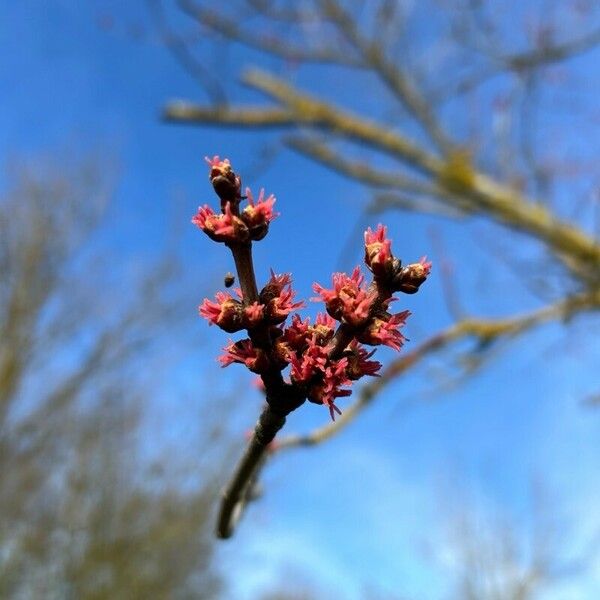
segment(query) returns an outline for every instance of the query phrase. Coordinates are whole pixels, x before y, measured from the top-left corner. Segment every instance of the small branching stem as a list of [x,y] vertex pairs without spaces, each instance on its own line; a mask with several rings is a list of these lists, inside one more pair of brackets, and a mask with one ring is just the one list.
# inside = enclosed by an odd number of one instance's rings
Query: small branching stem
[[[228,160],[216,156],[207,160],[210,166],[209,178],[221,203],[221,214],[216,216],[208,206],[200,207],[192,221],[213,240],[225,243],[232,253],[241,289],[241,303],[227,294],[217,294],[218,304],[206,300],[200,308],[200,314],[230,332],[246,329],[249,339],[229,344],[221,361],[225,366],[234,362],[244,363],[251,371],[260,374],[265,390],[266,403],[246,448],[228,484],[224,487],[217,521],[216,534],[221,539],[230,538],[247,504],[254,496],[255,484],[273,446],[269,447],[289,415],[307,400],[328,406],[332,417],[339,411],[334,402],[336,398],[350,394],[349,385],[364,375],[374,375],[381,367],[380,362],[367,360],[371,355],[362,344],[375,345],[386,344],[399,349],[403,338],[397,327],[403,323],[404,313],[392,316],[387,311],[393,292],[415,293],[428,275],[431,265],[424,260],[404,267],[391,252],[391,240],[386,237],[386,228],[380,224],[375,232],[368,229],[365,233],[365,262],[375,278],[367,288],[359,267],[350,276],[340,273],[333,275],[334,290],[326,290],[315,283],[315,289],[325,300],[329,318],[318,317],[312,330],[307,321],[295,323],[286,329],[281,325],[292,310],[303,303],[294,303],[290,275],[271,276],[271,280],[259,292],[252,257],[252,242],[263,239],[273,218],[273,195],[265,200],[262,191],[256,204],[248,189],[246,197],[241,195],[241,178],[234,173]],[[285,381],[282,370],[291,363],[290,382]],[[249,199],[248,205],[240,212],[240,200]]]
[[[256,425],[252,436],[229,482],[223,490],[218,517],[216,535],[223,540],[230,537],[250,498],[253,485],[265,460],[268,446],[285,423],[287,414],[299,407],[305,399],[294,386],[284,383],[280,370],[275,366],[261,376],[266,392],[267,403]],[[251,242],[230,246],[233,256],[244,300],[249,304],[259,300],[259,296],[253,264]],[[252,341],[268,352],[272,350],[270,338],[267,327],[258,327],[248,332]]]

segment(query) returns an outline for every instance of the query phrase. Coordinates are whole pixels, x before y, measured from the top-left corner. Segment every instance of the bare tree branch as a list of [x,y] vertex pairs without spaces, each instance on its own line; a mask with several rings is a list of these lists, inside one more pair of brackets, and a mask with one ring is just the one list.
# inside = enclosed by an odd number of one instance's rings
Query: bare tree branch
[[169,26],[167,20],[162,4],[162,0],[146,0],[165,45],[183,68],[195,78],[206,91],[212,103],[219,106],[227,103],[225,90],[218,77],[199,60],[194,55],[189,46],[180,35]]
[[362,388],[355,403],[348,407],[336,421],[305,435],[290,436],[277,440],[274,452],[287,448],[299,446],[312,446],[327,440],[351,423],[387,385],[401,376],[432,354],[448,348],[452,344],[462,339],[473,339],[479,343],[488,344],[504,338],[511,339],[535,327],[554,320],[568,320],[579,313],[600,310],[600,290],[590,294],[581,294],[517,317],[495,320],[467,318],[434,335],[413,350],[402,355],[389,365],[383,372],[381,376]]
[[432,112],[429,104],[416,88],[399,66],[386,58],[383,48],[374,40],[367,41],[361,35],[353,19],[336,0],[320,0],[325,14],[333,19],[343,34],[349,41],[361,54],[365,63],[378,75],[400,101],[405,108],[414,116],[435,143],[439,149],[447,153],[451,150],[453,146]]
[[407,177],[391,172],[381,171],[367,161],[353,161],[344,157],[342,153],[333,149],[325,143],[321,142],[316,136],[295,136],[291,135],[284,138],[286,145],[298,152],[326,166],[340,174],[375,188],[394,188],[409,192],[421,194],[436,194],[436,189],[417,179]]
[[[442,192],[440,201],[452,205],[459,204],[458,209],[463,210],[466,202],[475,213],[483,215],[511,229],[523,231],[544,242],[578,278],[595,283],[600,279],[600,245],[575,226],[560,221],[541,205],[524,197],[513,189],[499,183],[477,171],[464,153],[452,154],[445,163],[419,147],[412,141],[378,124],[296,90],[279,79],[255,69],[245,74],[244,81],[285,106],[285,112],[259,113],[229,110],[207,112],[201,108],[195,112],[188,109],[185,116],[179,120],[230,125],[263,126],[278,126],[309,125],[329,131],[391,155],[422,174],[431,177]],[[168,112],[173,118],[173,108]],[[246,115],[250,120],[244,122]]]
[[255,34],[241,27],[235,20],[225,17],[221,11],[216,11],[205,8],[190,0],[178,0],[178,3],[183,11],[200,23],[230,40],[261,51],[284,60],[301,63],[334,64],[342,66],[357,68],[363,68],[363,62],[353,58],[351,54],[341,52],[334,47],[307,47],[306,45],[295,47],[289,39],[281,38],[276,35],[268,35]]

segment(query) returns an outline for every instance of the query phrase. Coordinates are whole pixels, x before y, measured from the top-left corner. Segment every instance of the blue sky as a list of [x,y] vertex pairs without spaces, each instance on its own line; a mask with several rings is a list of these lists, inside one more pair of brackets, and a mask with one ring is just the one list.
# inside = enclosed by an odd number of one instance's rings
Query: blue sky
[[[222,565],[235,565],[238,575],[232,583],[235,598],[252,598],[261,587],[276,583],[289,568],[340,598],[358,599],[363,588],[375,585],[414,598],[441,598],[447,591],[453,568],[453,549],[446,546],[447,490],[471,497],[490,514],[507,514],[526,524],[532,479],[543,478],[569,528],[563,551],[574,552],[600,528],[599,443],[598,413],[582,408],[579,400],[597,390],[600,349],[597,338],[586,334],[589,318],[567,336],[559,326],[551,326],[506,349],[495,362],[467,384],[438,397],[409,402],[423,382],[414,376],[394,385],[349,429],[321,448],[282,455],[265,474],[266,497],[251,508],[237,536],[219,549]],[[175,228],[178,248],[192,280],[198,281],[197,297],[190,298],[190,324],[206,328],[195,316],[195,304],[218,284],[220,275],[231,267],[228,255],[187,224],[198,204],[212,201],[202,157],[209,153],[229,156],[242,174],[255,164],[259,150],[275,137],[207,128],[177,127],[161,123],[157,115],[167,98],[204,99],[200,90],[157,41],[143,3],[43,1],[26,0],[5,5],[0,22],[0,158],[61,147],[66,155],[88,146],[119,159],[119,183],[107,238],[109,245],[131,257],[153,257],[166,246]],[[368,197],[365,191],[288,152],[282,152],[252,185],[277,194],[280,214],[269,235],[256,249],[257,272],[264,281],[269,268],[293,272],[299,295],[310,298],[312,281],[327,282]],[[439,261],[432,240],[432,226],[443,233],[445,253],[455,265],[468,263],[467,283],[483,279],[491,259],[478,241],[488,230],[477,228],[471,238],[460,227],[411,215],[386,216],[398,255],[411,260],[426,254]],[[451,320],[441,298],[441,285],[434,266],[433,277],[417,296],[401,298],[401,304],[415,312],[406,332],[414,344]],[[533,307],[536,302],[521,289],[505,288],[509,273],[498,266],[499,277],[487,280],[478,297],[464,299],[471,311],[500,315],[511,306]],[[556,587],[546,598],[590,598],[600,596],[600,562],[595,561],[581,582]],[[206,329],[207,342],[193,362],[208,382],[218,381],[219,371],[214,358],[225,339],[219,332]],[[327,411],[310,404],[289,419],[289,430],[304,430],[327,422]],[[260,400],[250,392],[240,412],[252,424]],[[228,385],[247,385],[246,374],[232,366]],[[187,393],[198,380],[197,373],[182,376],[181,390]],[[347,268],[360,260],[360,234],[354,255],[343,260]],[[426,545],[438,548],[433,558],[422,550]],[[431,378],[431,372],[420,371],[421,378]],[[381,351],[384,361],[393,354]]]

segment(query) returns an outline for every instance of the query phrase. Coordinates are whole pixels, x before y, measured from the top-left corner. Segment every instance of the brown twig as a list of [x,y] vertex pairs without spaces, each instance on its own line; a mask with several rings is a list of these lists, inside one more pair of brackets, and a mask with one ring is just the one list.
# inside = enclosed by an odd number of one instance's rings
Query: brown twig
[[218,538],[225,539],[231,537],[249,499],[249,494],[252,484],[256,477],[261,465],[265,458],[268,445],[285,423],[285,416],[275,413],[268,404],[263,411],[257,423],[253,434],[229,482],[222,492],[218,516],[216,533]]
[[[291,386],[284,383],[280,370],[274,366],[261,376],[266,390],[267,403],[256,425],[247,447],[232,476],[222,493],[216,532],[218,537],[224,539],[231,536],[248,500],[248,492],[264,458],[267,447],[285,423],[287,414],[302,404],[305,399]],[[236,267],[244,302],[251,304],[259,299],[254,269],[250,242],[230,245]],[[267,352],[272,352],[272,344],[268,329],[265,325],[260,325],[249,331],[250,338],[254,344]]]

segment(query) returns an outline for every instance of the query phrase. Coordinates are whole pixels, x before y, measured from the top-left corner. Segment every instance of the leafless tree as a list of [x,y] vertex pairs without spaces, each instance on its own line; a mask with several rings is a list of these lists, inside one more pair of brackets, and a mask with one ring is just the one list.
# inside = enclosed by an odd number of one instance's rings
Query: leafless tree
[[453,502],[446,502],[443,508],[446,521],[446,538],[432,554],[445,555],[444,561],[455,588],[452,598],[470,600],[530,600],[543,597],[544,592],[560,589],[561,585],[571,583],[588,570],[598,551],[600,538],[589,531],[584,546],[575,550],[568,525],[560,515],[560,510],[541,485],[533,485],[530,506],[519,519],[463,494]]
[[[61,161],[47,158],[17,162],[8,168],[0,200],[0,516],[0,597],[7,598],[134,598],[215,597],[220,580],[212,565],[211,505],[214,501],[214,475],[209,465],[194,461],[194,478],[185,462],[172,459],[165,470],[159,452],[144,452],[143,409],[152,401],[152,370],[166,322],[173,326],[174,303],[166,293],[171,264],[148,265],[132,275],[102,241],[103,216],[112,191],[106,160]],[[207,445],[222,434],[208,422],[203,443]]]

